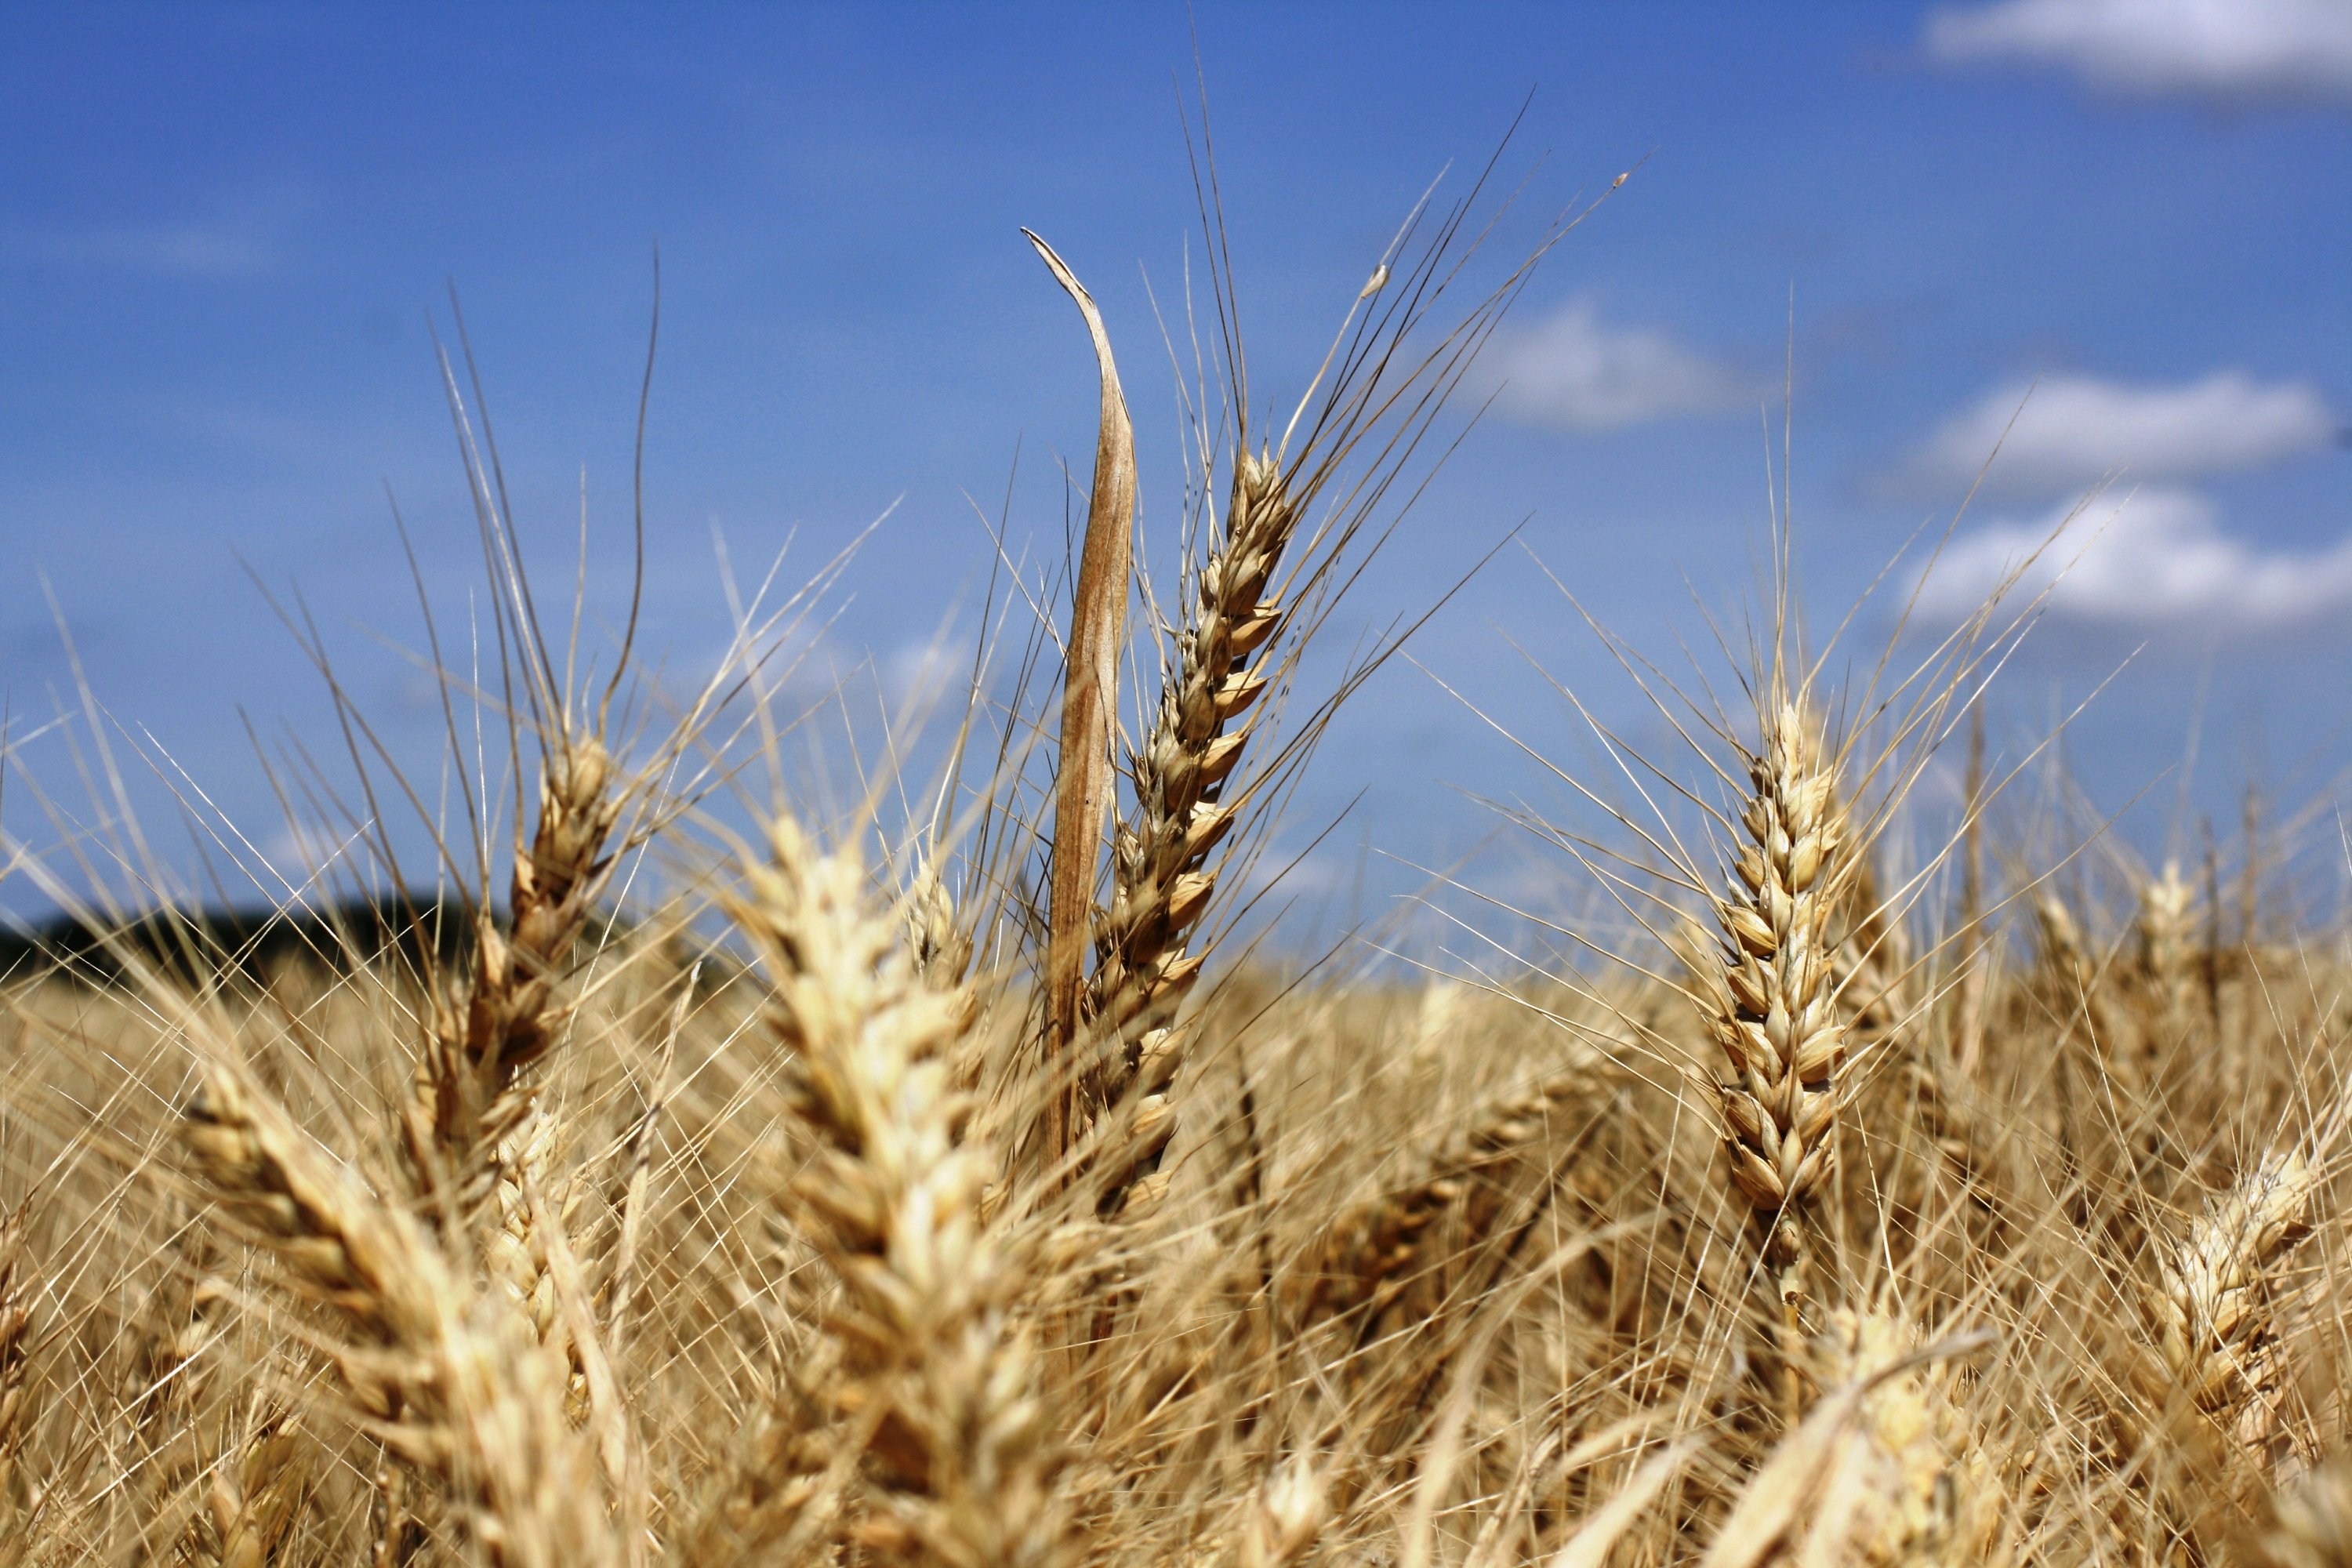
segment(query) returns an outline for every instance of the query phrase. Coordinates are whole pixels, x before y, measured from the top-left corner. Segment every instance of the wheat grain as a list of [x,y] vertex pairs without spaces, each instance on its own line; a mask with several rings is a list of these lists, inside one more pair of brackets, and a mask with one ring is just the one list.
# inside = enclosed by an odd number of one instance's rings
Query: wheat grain
[[244,1436],[215,1468],[207,1498],[210,1559],[221,1568],[268,1568],[300,1502],[302,1479],[299,1465],[299,1442],[286,1410],[269,1405],[257,1393],[247,1412]]
[[2352,1568],[2352,1461],[2339,1457],[2319,1467],[2273,1499],[2271,1525],[2262,1542],[2264,1557],[2273,1568]]
[[2168,859],[2160,876],[2142,885],[2136,925],[2142,974],[2168,1020],[2177,1020],[2185,1015],[2189,1002],[2193,892],[2175,860]]
[[1847,1561],[1874,1565],[1947,1562],[1980,1563],[1987,1560],[2001,1502],[2000,1484],[1956,1395],[1951,1363],[1920,1358],[1924,1339],[1914,1325],[1886,1310],[1839,1310],[1814,1345],[1814,1374],[1824,1388],[1853,1384],[1866,1389],[1839,1456],[1837,1479],[1825,1489],[1825,1509],[1843,1514],[1824,1531],[1843,1535]]
[[1411,1289],[1437,1262],[1426,1256],[1426,1241],[1449,1212],[1459,1214],[1462,1224],[1445,1237],[1461,1252],[1474,1252],[1491,1238],[1496,1221],[1508,1210],[1497,1181],[1503,1167],[1522,1152],[1548,1139],[1561,1141],[1548,1151],[1556,1159],[1573,1143],[1560,1138],[1575,1104],[1607,1089],[1605,1079],[1590,1068],[1557,1073],[1530,1090],[1506,1093],[1486,1105],[1425,1161],[1413,1178],[1343,1214],[1325,1233],[1290,1315],[1302,1329],[1325,1319],[1360,1313],[1360,1335],[1370,1337],[1388,1307]]

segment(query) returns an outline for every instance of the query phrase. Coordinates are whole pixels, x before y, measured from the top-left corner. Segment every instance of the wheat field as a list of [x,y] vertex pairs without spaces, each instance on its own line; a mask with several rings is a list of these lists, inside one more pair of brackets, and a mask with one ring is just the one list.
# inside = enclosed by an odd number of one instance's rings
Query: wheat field
[[[1612,640],[1677,749],[1591,736],[1616,775],[1572,780],[1594,819],[1516,821],[1592,912],[1445,973],[1372,962],[1377,941],[1304,958],[1243,921],[1273,825],[1328,720],[1393,641],[1332,673],[1301,656],[1447,440],[1448,396],[1532,266],[1574,219],[1475,286],[1481,194],[1409,221],[1279,425],[1257,426],[1227,273],[1213,275],[1181,575],[1130,602],[1135,443],[1108,330],[1076,277],[1039,240],[1098,354],[1102,416],[1082,552],[930,727],[941,759],[845,792],[794,794],[763,650],[805,600],[747,611],[727,668],[685,694],[534,601],[491,451],[449,378],[482,525],[497,661],[489,679],[440,658],[459,784],[413,785],[346,704],[355,792],[314,806],[336,843],[404,801],[436,831],[436,863],[386,881],[390,837],[284,900],[278,922],[229,927],[156,899],[164,860],[118,815],[60,853],[11,842],[7,865],[74,913],[9,970],[0,1009],[0,1563],[931,1564],[950,1568],[2090,1563],[2352,1563],[2352,1326],[2336,1289],[2346,1258],[2343,933],[2294,925],[2252,849],[2151,868],[2097,843],[2053,851],[2009,803],[2017,772],[1986,764],[1981,713],[2034,607],[1999,597],[1948,637],[1898,639],[1854,676],[1806,630],[1778,516],[1773,575],[1706,688]],[[1966,778],[1958,814],[1915,809],[1930,769]],[[123,765],[89,725],[90,779]]]

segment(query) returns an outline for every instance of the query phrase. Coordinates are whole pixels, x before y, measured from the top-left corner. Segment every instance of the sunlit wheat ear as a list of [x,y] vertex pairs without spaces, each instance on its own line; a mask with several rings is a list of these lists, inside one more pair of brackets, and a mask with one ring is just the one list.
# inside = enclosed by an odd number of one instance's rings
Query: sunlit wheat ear
[[1159,1168],[1177,1123],[1167,1092],[1184,1055],[1173,1014],[1198,975],[1203,957],[1191,951],[1192,936],[1214,891],[1215,876],[1207,860],[1232,826],[1233,808],[1219,802],[1248,737],[1250,713],[1269,679],[1252,659],[1272,645],[1284,611],[1269,595],[1271,581],[1299,521],[1278,462],[1269,456],[1238,456],[1221,536],[1198,575],[1198,596],[1178,637],[1177,657],[1150,729],[1131,761],[1136,805],[1116,834],[1112,900],[1097,939],[1097,962],[1089,990],[1089,1016],[1104,1058],[1087,1096],[1097,1115],[1109,1110],[1125,1117],[1100,1155],[1100,1207],[1106,1214],[1150,1206],[1166,1187]]
[[344,1331],[336,1356],[350,1396],[409,1461],[442,1476],[483,1558],[499,1568],[601,1567],[624,1561],[587,1449],[564,1415],[565,1369],[509,1310],[479,1311],[422,1226],[402,1210],[384,1204],[298,1130],[245,1072],[217,1061],[206,1064],[204,1087],[183,1122],[183,1136],[215,1200],[248,1237],[272,1251],[293,1294],[324,1308]]
[[301,1444],[287,1412],[257,1393],[249,1401],[240,1430],[215,1465],[205,1500],[209,1562],[222,1568],[264,1568],[272,1562],[301,1500],[304,1480],[300,1462]]
[[2272,1568],[2352,1568],[2352,1458],[2340,1457],[2320,1466],[2273,1499],[2271,1523],[2262,1541],[2263,1559]]
[[1813,1342],[1812,1375],[1823,1389],[1856,1384],[1867,1387],[1837,1461],[1838,1479],[1824,1490],[1824,1505],[1846,1511],[1838,1524],[1852,1555],[1840,1560],[1870,1564],[1985,1562],[2002,1505],[1995,1461],[1956,1396],[1956,1370],[1949,1363],[1917,1358],[1923,1342],[1914,1324],[1883,1310],[1841,1310],[1832,1313],[1829,1329]]
[[1920,1348],[1905,1325],[1876,1314],[1839,1313],[1829,1332],[1806,1352],[1825,1383],[1821,1397],[1749,1477],[1702,1561],[1704,1568],[1759,1568],[1762,1565],[1976,1563],[1998,1560],[1988,1553],[1998,1503],[1970,1502],[1956,1483],[1973,1436],[1961,1426],[1935,1363],[1984,1342],[1985,1335]]
[[2277,1304],[2288,1289],[2282,1276],[2294,1251],[2310,1235],[2309,1210],[2320,1176],[2304,1153],[2270,1154],[2209,1205],[2183,1239],[2160,1259],[2158,1285],[2148,1295],[2148,1310],[2163,1357],[2179,1384],[2201,1408],[2258,1452],[2269,1446],[2288,1370],[2277,1324]]
[[1532,1090],[1507,1093],[1486,1106],[1422,1157],[1412,1177],[1339,1215],[1328,1225],[1289,1310],[1297,1328],[1352,1313],[1361,1314],[1360,1336],[1369,1338],[1389,1307],[1434,1265],[1425,1247],[1433,1227],[1451,1212],[1462,1214],[1465,1234],[1448,1234],[1453,1247],[1473,1248],[1489,1239],[1495,1224],[1508,1212],[1494,1187],[1499,1168],[1546,1136],[1559,1137],[1575,1104],[1593,1098],[1596,1076],[1587,1068],[1549,1078]]
[[2176,861],[2168,859],[2159,877],[2147,880],[2140,889],[2136,931],[2142,977],[2166,1018],[2175,1020],[2184,1015],[2189,1001],[2194,894]]
[[1331,1517],[1331,1501],[1327,1478],[1304,1458],[1294,1458],[1280,1464],[1258,1493],[1242,1531],[1236,1568],[1290,1568],[1315,1547],[1318,1535]]
[[[32,1483],[24,1465],[24,1444],[30,1420],[27,1387],[31,1329],[30,1288],[25,1254],[25,1214],[19,1211],[0,1213],[0,1542],[17,1535],[32,1507]],[[0,1562],[8,1561],[8,1548],[0,1545]]]
[[971,1017],[961,987],[932,984],[903,939],[904,916],[883,906],[853,848],[822,854],[789,817],[772,824],[766,863],[750,867],[729,914],[755,946],[770,975],[772,1029],[792,1054],[784,1083],[787,1108],[816,1151],[781,1194],[789,1215],[832,1268],[842,1294],[824,1321],[840,1360],[831,1394],[840,1417],[873,1421],[863,1465],[877,1505],[856,1530],[867,1550],[954,1568],[1055,1564],[1065,1553],[1055,1445],[1044,1421],[1028,1344],[1010,1313],[1021,1270],[982,1221],[982,1193],[995,1168],[990,1155],[966,1140],[971,1104],[953,1080],[959,1037]]
[[[437,1331],[441,1302],[456,1290],[440,1256],[406,1215],[383,1204],[309,1140],[240,1072],[215,1067],[186,1110],[181,1133],[217,1205],[247,1233],[275,1253],[290,1292],[329,1310],[341,1319],[346,1333],[369,1348],[388,1349],[431,1341]],[[372,1414],[387,1414],[398,1397],[398,1377],[383,1373],[362,1351],[344,1360],[354,1397]]]
[[796,1536],[813,1536],[811,1514],[825,1493],[824,1477],[839,1458],[830,1398],[819,1392],[831,1384],[831,1358],[819,1356],[784,1371],[781,1387],[708,1480],[690,1526],[680,1533],[679,1563],[768,1562]]
[[439,998],[403,1125],[413,1165],[429,1193],[451,1183],[460,1209],[478,1200],[482,1182],[496,1173],[498,1142],[520,1124],[530,1104],[525,1071],[543,1058],[558,1041],[570,1014],[557,993],[565,963],[609,876],[608,844],[623,806],[623,780],[598,737],[580,732],[550,744],[542,757],[537,819],[530,841],[517,844],[509,895],[510,928],[502,933],[487,907],[477,914],[475,969],[454,994]]
[[2045,886],[2036,893],[2032,905],[2040,983],[2047,994],[2047,1005],[2064,1024],[2069,1036],[2087,1030],[2096,1039],[2105,1039],[2110,1032],[2103,1027],[2098,1007],[2098,972],[2081,924],[2065,900],[2053,889]]
[[1836,1155],[1833,1131],[1843,1095],[1848,1037],[1835,992],[1832,926],[1840,901],[1852,885],[1850,847],[1838,801],[1837,760],[1825,749],[1817,722],[1791,701],[1767,710],[1760,746],[1748,760],[1752,792],[1739,816],[1747,838],[1735,858],[1736,880],[1712,909],[1720,941],[1706,979],[1706,1022],[1731,1072],[1728,1080],[1711,1080],[1731,1184],[1766,1229],[1769,1257],[1790,1272],[1787,1288],[1801,1293],[1809,1203],[1829,1180]]

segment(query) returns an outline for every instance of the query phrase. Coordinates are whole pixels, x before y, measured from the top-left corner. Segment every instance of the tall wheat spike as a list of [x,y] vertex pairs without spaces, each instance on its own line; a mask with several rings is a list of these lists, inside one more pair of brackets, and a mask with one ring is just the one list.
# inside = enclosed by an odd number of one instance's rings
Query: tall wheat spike
[[1802,1296],[1808,1202],[1828,1181],[1837,1154],[1832,1132],[1843,1093],[1839,1073],[1847,1055],[1846,1026],[1835,994],[1833,920],[1853,879],[1845,825],[1837,803],[1836,759],[1826,750],[1818,722],[1792,700],[1767,704],[1760,744],[1747,759],[1752,792],[1738,818],[1748,838],[1735,858],[1736,881],[1712,906],[1720,942],[1706,974],[1705,1021],[1731,1071],[1729,1080],[1711,1081],[1730,1181],[1764,1226],[1769,1257],[1783,1268],[1783,1292],[1791,1302]]
[[866,1549],[950,1568],[1048,1568],[1065,1556],[1057,1457],[1044,1418],[1029,1350],[1011,1310],[1021,1272],[982,1218],[982,1194],[996,1169],[988,1152],[966,1138],[971,1101],[956,1085],[957,1047],[971,1015],[961,987],[933,983],[904,942],[905,913],[878,906],[868,875],[854,848],[821,854],[789,816],[771,825],[766,862],[750,867],[730,914],[760,952],[772,987],[768,1017],[791,1055],[785,1102],[816,1151],[782,1193],[787,1210],[837,1277],[842,1298],[824,1319],[840,1360],[826,1393],[845,1420],[869,1414],[874,1425],[862,1459],[878,1504],[858,1531]]
[[568,1015],[556,992],[570,951],[609,878],[607,845],[624,804],[614,764],[597,736],[583,733],[560,735],[542,755],[537,818],[529,843],[517,842],[509,891],[510,930],[501,932],[487,906],[476,914],[476,968],[457,994],[439,1001],[404,1124],[411,1158],[429,1191],[454,1183],[461,1204],[474,1202],[482,1178],[495,1168],[498,1141],[514,1131],[530,1109],[522,1075],[556,1046]]
[[1247,739],[1247,714],[1268,683],[1251,658],[1268,647],[1282,624],[1283,608],[1269,596],[1269,584],[1298,521],[1280,467],[1271,456],[1238,455],[1221,536],[1198,575],[1198,599],[1179,638],[1178,657],[1150,730],[1132,757],[1135,811],[1120,826],[1114,846],[1114,897],[1100,929],[1087,1013],[1106,1056],[1088,1089],[1093,1114],[1118,1107],[1129,1119],[1125,1135],[1106,1154],[1099,1204],[1105,1213],[1148,1207],[1166,1189],[1160,1165],[1176,1124],[1167,1091],[1181,1057],[1171,1026],[1175,1010],[1197,977],[1203,959],[1189,950],[1189,939],[1214,891],[1215,875],[1205,862],[1233,825],[1233,808],[1219,800]]
[[270,1405],[258,1391],[248,1403],[240,1432],[214,1466],[207,1499],[208,1549],[211,1561],[223,1568],[267,1568],[294,1518],[301,1498],[300,1444],[286,1410]]
[[2186,1013],[2189,999],[2194,894],[2175,859],[2167,859],[2160,876],[2141,887],[2136,926],[2142,973],[2168,1018],[2176,1019]]

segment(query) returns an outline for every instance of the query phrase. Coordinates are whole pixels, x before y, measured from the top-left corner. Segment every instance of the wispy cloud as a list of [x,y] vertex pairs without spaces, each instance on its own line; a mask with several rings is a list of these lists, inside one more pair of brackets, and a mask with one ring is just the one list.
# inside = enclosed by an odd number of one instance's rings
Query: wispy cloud
[[2352,606],[2352,537],[2324,552],[2270,551],[2224,531],[2212,501],[2186,488],[2156,487],[2060,510],[2040,519],[1993,521],[1954,542],[1930,571],[1920,589],[1919,612],[1929,620],[1955,621],[1977,607],[1994,588],[2027,562],[2017,587],[2023,595],[2044,594],[2048,613],[2062,618],[2159,629],[2242,630],[2291,624]]
[[1660,330],[1604,323],[1593,300],[1578,298],[1496,347],[1491,366],[1505,381],[1498,407],[1525,424],[1588,431],[1612,429],[1663,419],[1743,407],[1759,390],[1741,374]]
[[248,277],[272,271],[278,259],[272,247],[259,238],[234,228],[193,225],[161,225],[21,230],[7,240],[2,254],[22,264],[67,268],[92,268],[163,276],[209,279]]
[[2338,436],[2338,419],[2316,388],[2306,383],[2259,383],[2241,372],[2221,372],[2185,384],[2137,384],[2082,376],[2061,376],[1997,388],[1944,422],[1906,464],[1903,479],[1929,489],[1968,484],[1984,470],[1988,488],[2001,494],[2049,496],[2077,490],[2120,471],[2135,480],[2182,479],[2259,468],[2326,447]]
[[2116,92],[2187,95],[2235,100],[2317,99],[2352,103],[2352,6],[2344,0],[2002,0],[1997,4],[1969,8],[1938,8],[1928,19],[1926,42],[1935,58],[1954,64],[2020,64],[2071,69],[2098,88]]

